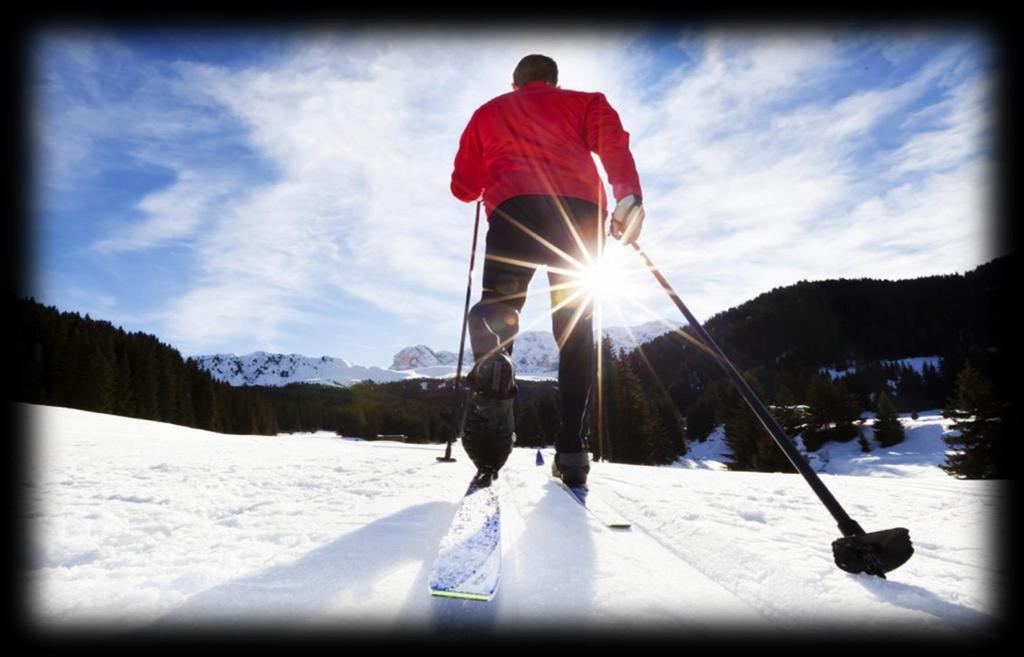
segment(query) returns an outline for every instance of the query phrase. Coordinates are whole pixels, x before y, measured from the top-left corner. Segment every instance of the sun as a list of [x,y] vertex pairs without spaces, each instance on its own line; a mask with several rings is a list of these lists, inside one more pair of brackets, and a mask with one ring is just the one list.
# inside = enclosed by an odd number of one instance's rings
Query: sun
[[627,301],[635,295],[637,291],[634,279],[635,267],[629,267],[618,251],[609,249],[604,251],[600,257],[588,263],[584,263],[576,268],[574,274],[578,279],[578,284],[590,298],[599,303]]

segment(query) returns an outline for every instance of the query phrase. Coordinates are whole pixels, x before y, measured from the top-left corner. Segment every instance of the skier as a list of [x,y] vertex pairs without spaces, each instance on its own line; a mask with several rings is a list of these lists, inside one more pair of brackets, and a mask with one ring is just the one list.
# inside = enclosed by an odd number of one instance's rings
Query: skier
[[528,285],[537,267],[548,264],[553,332],[559,348],[559,389],[563,424],[556,438],[553,474],[570,487],[585,489],[589,467],[587,428],[583,421],[592,382],[593,342],[591,308],[584,307],[583,294],[573,298],[575,278],[558,271],[575,268],[569,256],[582,264],[596,256],[608,211],[605,191],[591,153],[597,153],[608,176],[616,203],[610,222],[610,235],[628,245],[638,237],[643,220],[642,192],[627,133],[604,94],[560,89],[556,61],[542,54],[524,56],[513,71],[512,90],[489,101],[475,111],[461,137],[451,181],[451,191],[460,201],[483,201],[488,222],[481,300],[469,312],[468,324],[475,365],[466,378],[473,392],[464,427],[463,447],[478,469],[496,477],[515,443],[513,405],[517,389],[511,354]]

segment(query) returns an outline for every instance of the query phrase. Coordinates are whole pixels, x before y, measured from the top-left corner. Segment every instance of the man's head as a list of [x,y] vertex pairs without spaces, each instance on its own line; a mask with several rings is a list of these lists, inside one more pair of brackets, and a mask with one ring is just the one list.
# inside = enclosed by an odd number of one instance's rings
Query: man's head
[[530,82],[537,81],[547,82],[552,86],[557,86],[558,78],[558,71],[556,62],[549,57],[538,54],[532,54],[524,57],[518,64],[513,73],[513,88],[519,88]]

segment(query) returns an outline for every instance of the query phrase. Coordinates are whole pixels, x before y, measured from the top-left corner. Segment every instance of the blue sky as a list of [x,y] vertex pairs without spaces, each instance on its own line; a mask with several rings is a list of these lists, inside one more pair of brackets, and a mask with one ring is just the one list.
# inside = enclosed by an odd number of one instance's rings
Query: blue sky
[[[510,89],[511,71],[523,55],[541,51],[559,62],[561,87],[605,92],[630,134],[648,211],[641,244],[698,317],[707,318],[775,287],[822,278],[905,278],[967,271],[1003,252],[993,236],[996,53],[987,33],[966,27],[838,28],[632,26],[620,30],[592,28],[567,35],[538,29],[500,32],[377,27],[282,30],[43,29],[33,39],[30,79],[33,170],[30,225],[34,240],[29,291],[40,301],[156,335],[188,355],[262,350],[341,357],[356,364],[388,366],[397,350],[417,343],[455,351],[459,339],[474,208],[451,197],[448,186],[459,135],[476,106]],[[605,316],[609,326],[682,319],[633,253],[612,242],[607,256],[624,268],[625,299]],[[544,275],[537,275],[522,317],[527,328],[550,329]],[[473,294],[479,296],[481,238]]]

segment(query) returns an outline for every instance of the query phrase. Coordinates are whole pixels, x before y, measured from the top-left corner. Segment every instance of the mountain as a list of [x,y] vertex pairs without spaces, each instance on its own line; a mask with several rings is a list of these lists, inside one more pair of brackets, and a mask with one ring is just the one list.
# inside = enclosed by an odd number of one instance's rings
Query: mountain
[[[450,351],[436,351],[424,344],[402,348],[394,357],[390,369],[353,365],[341,358],[325,356],[311,357],[294,354],[274,354],[261,351],[241,356],[230,354],[203,355],[192,358],[217,380],[236,386],[282,386],[297,382],[347,386],[360,381],[388,382],[420,377],[441,378],[455,375],[457,368],[457,354]],[[551,331],[528,331],[521,334],[514,343],[513,358],[519,376],[530,379],[556,379],[558,369],[558,350]],[[654,321],[634,327],[611,327],[604,331],[617,347],[629,350],[671,330],[671,325]],[[462,373],[467,373],[473,364],[472,351],[467,347]]]
[[371,380],[378,382],[394,381],[409,378],[406,374],[375,367],[352,365],[340,358],[324,356],[313,358],[296,354],[283,355],[260,351],[245,355],[223,354],[193,357],[197,364],[217,379],[235,386],[281,386],[297,382],[347,386],[360,381]]
[[[501,537],[507,548],[498,598],[490,603],[438,600],[427,593],[428,570],[473,470],[459,445],[453,464],[437,465],[441,447],[348,439],[329,432],[259,436],[234,436],[138,419],[31,404],[15,407],[32,431],[33,466],[24,472],[24,578],[33,602],[16,610],[46,635],[70,630],[108,636],[227,631],[260,638],[270,632],[339,633],[339,639],[369,631],[391,640],[404,633],[417,638],[567,632],[591,639],[622,631],[624,638],[759,640],[791,641],[808,635],[885,640],[967,641],[976,652],[1013,613],[1000,597],[1012,587],[1009,571],[992,550],[992,538],[1005,529],[994,509],[1007,509],[1011,492],[999,481],[963,481],[877,448],[852,467],[838,467],[843,455],[833,453],[826,485],[868,531],[907,526],[918,553],[884,580],[842,572],[834,564],[830,544],[839,531],[800,475],[593,463],[591,486],[635,524],[625,535],[602,527],[535,465],[535,450],[515,448],[498,482],[502,497]],[[941,448],[941,427],[915,429],[909,443],[932,455]]]
[[628,352],[639,346],[666,334],[681,329],[685,324],[678,322],[668,322],[655,320],[633,327],[608,327],[604,328],[604,334],[611,339],[616,349],[623,349]]
[[[549,331],[529,331],[521,334],[515,342],[513,350],[513,361],[516,367],[517,374],[530,375],[546,375],[552,378],[557,378],[559,358],[558,349],[553,334]],[[623,349],[628,352],[651,340],[681,327],[679,323],[666,325],[664,322],[652,321],[635,327],[609,327],[604,329],[604,335],[611,340],[616,349]]]
[[[406,347],[395,355],[390,369],[399,371],[446,365],[457,365],[457,354],[447,351],[435,351],[424,345],[417,345],[410,347]],[[471,362],[472,356],[467,352],[468,359],[463,362]]]
[[1003,256],[963,274],[939,275],[906,280],[852,279],[805,281],[766,292],[740,305],[712,316],[704,325],[723,347],[733,343],[745,362],[737,364],[747,368],[762,365],[792,367],[845,366],[859,361],[888,360],[947,353],[970,346],[989,348],[1006,345],[1005,326],[998,321],[1006,313],[1007,285],[1017,261],[1017,256]]
[[[903,380],[903,400],[896,403],[901,411],[939,407],[949,398],[963,364],[968,360],[992,382],[997,398],[1008,398],[1017,378],[1010,361],[1016,339],[1009,335],[1010,276],[1017,266],[1017,255],[1000,257],[965,273],[902,280],[852,279],[805,281],[772,290],[705,320],[705,327],[739,371],[759,376],[769,398],[783,388],[801,400],[818,371],[840,376],[867,409],[871,398],[886,381],[893,381],[894,366]],[[691,342],[675,334],[660,336],[645,344],[644,353],[629,356],[646,387],[666,389],[678,409],[691,409],[723,377],[718,365]]]

